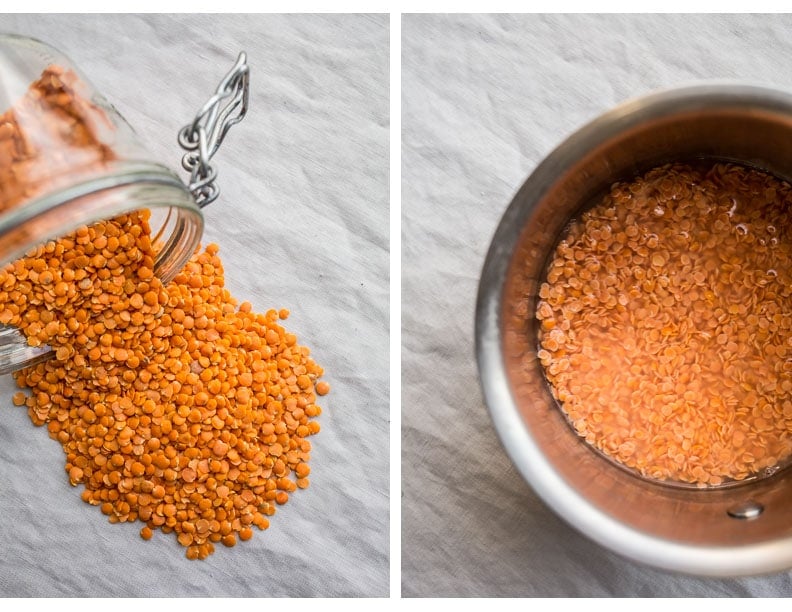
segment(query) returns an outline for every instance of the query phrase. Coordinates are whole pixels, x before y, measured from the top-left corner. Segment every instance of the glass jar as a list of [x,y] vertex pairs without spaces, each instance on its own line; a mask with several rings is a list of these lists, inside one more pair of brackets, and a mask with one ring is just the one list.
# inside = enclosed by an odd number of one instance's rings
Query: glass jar
[[[0,266],[16,260],[35,247],[87,225],[138,210],[149,209],[152,234],[157,245],[154,273],[165,282],[170,281],[183,267],[198,245],[203,231],[203,217],[194,193],[170,169],[152,161],[127,122],[89,83],[67,58],[47,44],[28,38],[12,35],[0,35]],[[16,328],[0,325],[0,373],[9,372],[45,359],[51,354],[49,347],[30,347],[22,333]]]

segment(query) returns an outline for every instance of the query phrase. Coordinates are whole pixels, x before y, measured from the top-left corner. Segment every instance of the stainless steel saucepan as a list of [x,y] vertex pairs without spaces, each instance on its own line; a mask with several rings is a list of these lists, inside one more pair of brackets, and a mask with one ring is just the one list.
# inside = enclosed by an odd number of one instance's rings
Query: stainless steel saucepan
[[723,489],[693,490],[658,484],[633,475],[594,451],[574,432],[552,398],[536,355],[538,326],[533,315],[545,265],[569,220],[617,180],[628,179],[663,163],[701,158],[728,160],[763,169],[792,182],[792,94],[768,88],[737,84],[709,83],[649,95],[620,105],[572,135],[540,163],[513,198],[494,236],[480,279],[476,318],[476,352],[485,399],[503,445],[522,475],[549,507],[586,536],[627,557],[662,568],[701,575],[728,576],[764,573],[792,568],[792,470],[783,470],[770,477]]

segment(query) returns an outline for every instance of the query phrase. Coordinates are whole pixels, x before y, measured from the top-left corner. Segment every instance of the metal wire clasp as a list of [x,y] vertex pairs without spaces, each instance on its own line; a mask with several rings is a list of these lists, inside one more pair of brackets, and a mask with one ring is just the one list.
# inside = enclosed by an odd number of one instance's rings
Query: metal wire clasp
[[200,208],[214,201],[219,196],[219,188],[215,183],[217,172],[209,163],[231,126],[241,121],[247,112],[249,91],[249,69],[245,53],[241,52],[234,66],[221,82],[215,93],[203,106],[197,114],[193,122],[185,126],[179,131],[178,140],[181,147],[187,151],[182,158],[182,165],[191,175],[188,187]]

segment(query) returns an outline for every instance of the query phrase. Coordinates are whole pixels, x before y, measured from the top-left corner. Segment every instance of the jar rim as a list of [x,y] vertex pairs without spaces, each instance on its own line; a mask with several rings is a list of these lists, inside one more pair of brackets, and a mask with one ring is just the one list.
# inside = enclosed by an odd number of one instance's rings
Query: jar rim
[[[111,164],[111,171],[28,200],[24,204],[0,215],[0,265],[4,265],[21,257],[31,249],[45,242],[67,234],[82,226],[138,210],[154,208],[173,208],[186,212],[197,231],[190,239],[191,245],[188,256],[180,257],[182,266],[199,242],[203,227],[203,214],[184,184],[166,167],[154,163],[117,161]],[[154,188],[156,192],[138,202],[139,191],[143,188]],[[104,197],[114,194],[114,198]]]

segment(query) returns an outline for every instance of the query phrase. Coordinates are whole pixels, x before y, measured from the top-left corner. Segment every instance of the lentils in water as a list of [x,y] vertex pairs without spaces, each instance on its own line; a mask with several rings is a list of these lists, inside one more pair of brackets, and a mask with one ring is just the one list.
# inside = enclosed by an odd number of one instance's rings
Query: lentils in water
[[657,168],[630,182],[615,183],[603,200],[581,215],[555,249],[539,292],[536,314],[540,324],[539,357],[553,394],[579,435],[606,455],[650,478],[712,487],[772,470],[788,461],[792,452],[792,243],[789,220],[792,198],[790,185],[767,173],[733,164],[717,163],[704,166],[675,164]]

